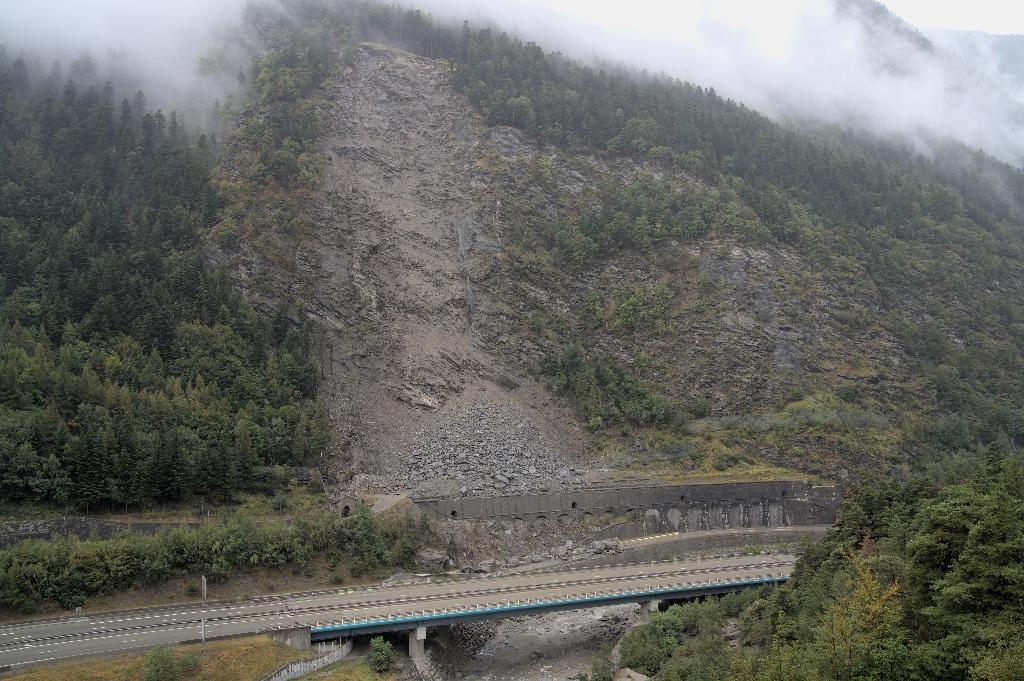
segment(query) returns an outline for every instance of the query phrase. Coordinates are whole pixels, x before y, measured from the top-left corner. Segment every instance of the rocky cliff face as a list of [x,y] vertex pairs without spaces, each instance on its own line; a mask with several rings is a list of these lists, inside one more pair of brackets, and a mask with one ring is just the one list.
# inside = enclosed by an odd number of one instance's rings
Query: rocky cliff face
[[[892,452],[885,403],[911,389],[900,344],[878,327],[858,325],[856,311],[878,305],[874,292],[854,283],[857,273],[808,267],[807,257],[780,246],[753,247],[714,238],[668,243],[654,252],[622,252],[584,271],[572,273],[530,268],[507,241],[513,230],[534,229],[601,181],[629,181],[642,167],[542,149],[512,129],[488,129],[466,100],[451,87],[448,65],[380,46],[362,45],[352,66],[332,76],[324,89],[320,114],[326,171],[323,190],[307,211],[314,228],[288,252],[261,259],[250,249],[238,258],[239,283],[254,297],[300,299],[316,325],[321,397],[330,418],[334,438],[326,460],[334,494],[493,495],[555,491],[628,475],[676,479],[734,468],[776,466],[835,477]],[[635,367],[681,411],[690,411],[669,433],[626,430],[593,436],[567,402],[538,382],[537,366],[569,339],[582,340],[591,349]],[[592,321],[594,302],[609,310],[623,286],[665,286],[669,303],[651,328],[624,328]],[[839,389],[857,393],[860,408],[827,397]]]
[[503,257],[490,217],[490,186],[475,164],[489,145],[487,131],[466,101],[449,87],[447,66],[385,48],[362,47],[355,65],[328,81],[321,115],[326,173],[322,195],[308,208],[316,233],[301,241],[294,255],[294,268],[255,265],[245,280],[270,298],[285,291],[299,299],[316,322],[322,398],[334,429],[329,466],[338,490],[375,493],[412,490],[421,495],[542,491],[580,482],[581,462],[587,439],[566,407],[531,379],[517,353],[495,343],[513,321],[508,304],[489,284]]

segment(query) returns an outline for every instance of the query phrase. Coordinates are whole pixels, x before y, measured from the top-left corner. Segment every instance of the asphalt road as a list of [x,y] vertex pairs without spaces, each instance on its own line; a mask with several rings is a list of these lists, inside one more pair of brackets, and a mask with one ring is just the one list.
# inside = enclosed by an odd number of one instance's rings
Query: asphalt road
[[[720,538],[726,538],[730,540],[729,544],[738,547],[744,545],[744,538],[755,540],[748,543],[760,546],[768,546],[776,536],[780,542],[791,541],[802,536],[823,534],[834,526],[821,524],[819,525],[763,526],[759,527],[693,531],[689,532],[682,531],[668,532],[621,540],[622,548],[631,549],[644,545],[675,543],[684,540],[691,540],[695,543],[708,543]],[[714,550],[722,551],[726,549],[719,548]]]
[[396,584],[356,589],[345,589],[267,598],[243,602],[180,606],[15,623],[0,627],[0,667],[16,667],[86,655],[113,653],[201,639],[204,626],[206,638],[255,633],[273,628],[306,625],[314,626],[358,619],[397,617],[469,607],[483,608],[541,598],[572,599],[624,590],[653,590],[672,587],[681,583],[757,577],[790,573],[796,558],[788,555],[755,555],[551,571],[498,576],[489,575],[454,578],[423,578]]

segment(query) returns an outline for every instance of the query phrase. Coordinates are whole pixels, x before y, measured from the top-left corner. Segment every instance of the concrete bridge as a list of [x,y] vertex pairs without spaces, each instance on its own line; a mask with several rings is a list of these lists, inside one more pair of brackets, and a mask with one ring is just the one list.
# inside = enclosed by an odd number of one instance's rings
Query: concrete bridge
[[235,603],[197,604],[12,623],[0,627],[0,671],[85,655],[106,654],[219,637],[268,632],[277,639],[301,648],[309,648],[313,642],[391,632],[409,631],[410,653],[420,655],[428,629],[463,621],[623,603],[640,603],[652,611],[662,601],[687,599],[787,580],[796,559],[789,555],[733,556],[715,558],[544,571],[507,575],[426,576],[395,584],[270,597]]
[[788,556],[733,556],[682,562],[672,561],[484,578],[463,589],[452,589],[446,594],[434,594],[428,602],[417,600],[417,595],[434,592],[429,588],[408,587],[410,601],[371,603],[333,621],[318,620],[309,627],[309,640],[314,642],[392,632],[408,632],[410,655],[415,659],[422,655],[428,629],[448,626],[462,622],[639,602],[647,613],[656,611],[663,602],[690,600],[768,584],[778,584],[788,580],[796,557]]

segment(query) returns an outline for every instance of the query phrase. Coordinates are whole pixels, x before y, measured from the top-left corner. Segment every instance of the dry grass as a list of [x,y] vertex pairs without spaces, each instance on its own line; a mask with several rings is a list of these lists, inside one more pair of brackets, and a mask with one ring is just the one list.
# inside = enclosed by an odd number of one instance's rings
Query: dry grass
[[302,677],[300,681],[393,681],[396,675],[392,673],[378,674],[370,669],[363,660],[346,660],[319,671]]
[[785,480],[796,481],[812,481],[816,484],[827,484],[827,480],[800,471],[775,466],[759,462],[739,462],[726,468],[718,470],[713,467],[714,457],[709,457],[700,468],[693,469],[685,467],[676,462],[657,461],[645,464],[635,464],[622,468],[613,469],[620,483],[623,477],[628,475],[646,481],[654,480],[661,483],[673,485],[686,484],[759,482]]
[[[199,656],[201,670],[191,678],[207,681],[253,681],[261,678],[289,661],[303,657],[303,653],[276,643],[265,635],[243,638],[210,642],[203,648],[198,644],[174,647],[173,652],[177,655],[192,652]],[[143,676],[145,653],[134,653],[127,655],[94,659],[35,667],[8,678],[18,681],[66,681],[71,678],[77,681],[139,681]]]
[[722,470],[674,470],[670,468],[658,471],[651,476],[667,484],[742,482],[757,482],[787,480],[807,480],[813,477],[805,473],[775,466],[756,463],[741,463]]

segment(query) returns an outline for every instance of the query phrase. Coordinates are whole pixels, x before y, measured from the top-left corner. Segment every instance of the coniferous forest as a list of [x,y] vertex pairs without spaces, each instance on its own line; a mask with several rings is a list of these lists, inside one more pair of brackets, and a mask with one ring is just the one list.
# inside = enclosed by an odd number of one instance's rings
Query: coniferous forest
[[219,141],[190,129],[177,113],[150,109],[143,92],[122,93],[109,82],[96,82],[88,59],[70,65],[69,72],[31,73],[22,59],[6,57],[0,69],[0,451],[0,496],[11,502],[34,501],[94,510],[185,500],[196,494],[224,500],[239,490],[273,490],[288,480],[276,467],[303,462],[326,444],[323,419],[312,400],[314,382],[307,329],[290,321],[287,308],[271,316],[258,314],[234,293],[223,273],[204,259],[200,236],[215,220],[222,201],[209,181]]

